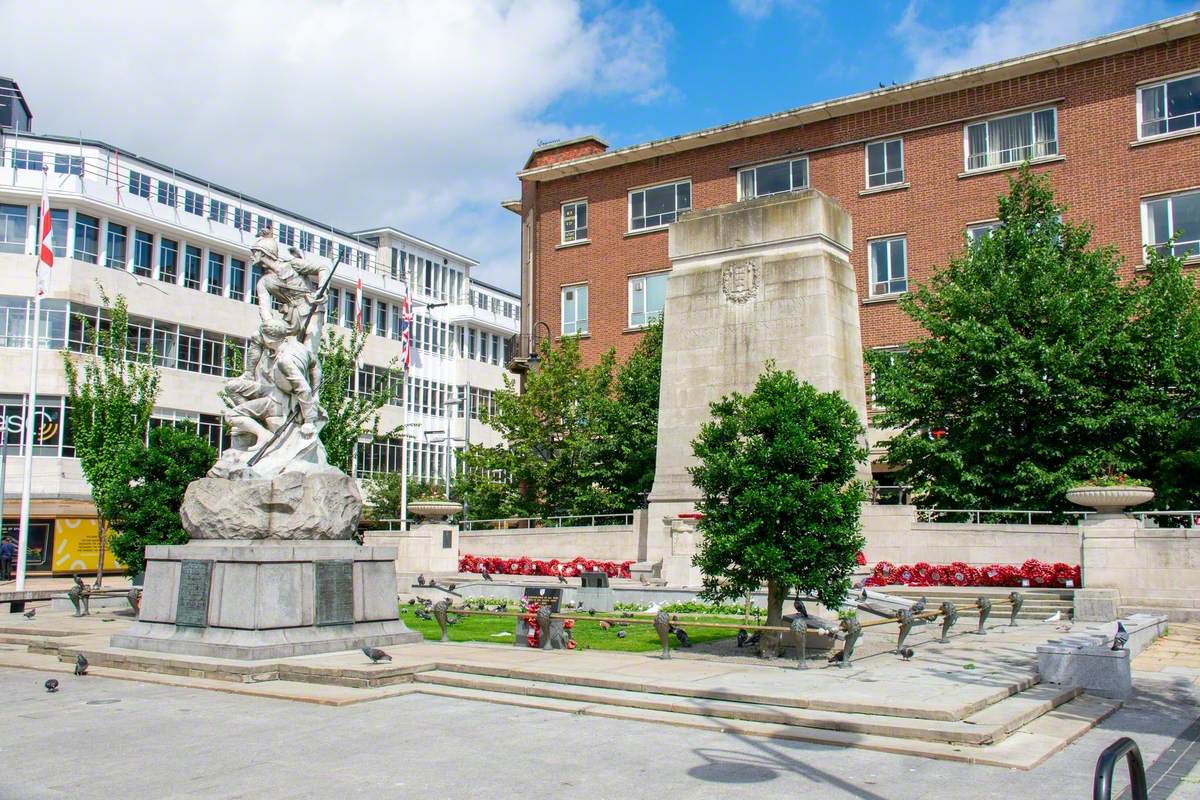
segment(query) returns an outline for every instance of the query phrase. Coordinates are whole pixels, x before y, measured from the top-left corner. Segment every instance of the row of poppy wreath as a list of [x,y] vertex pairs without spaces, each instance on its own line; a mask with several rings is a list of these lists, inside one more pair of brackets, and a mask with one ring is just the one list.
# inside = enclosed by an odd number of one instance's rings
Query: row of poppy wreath
[[591,559],[580,557],[565,561],[556,559],[538,560],[527,557],[511,558],[462,555],[459,560],[459,573],[480,573],[484,570],[491,574],[506,575],[578,577],[584,571],[602,571],[610,578],[629,578],[632,560],[619,562]]
[[865,585],[872,586],[900,585],[917,586],[971,586],[1069,588],[1081,586],[1081,567],[1060,562],[1050,563],[1029,559],[1019,566],[994,564],[974,568],[962,562],[954,562],[948,565],[933,565],[923,562],[907,565],[895,565],[886,561],[877,562]]

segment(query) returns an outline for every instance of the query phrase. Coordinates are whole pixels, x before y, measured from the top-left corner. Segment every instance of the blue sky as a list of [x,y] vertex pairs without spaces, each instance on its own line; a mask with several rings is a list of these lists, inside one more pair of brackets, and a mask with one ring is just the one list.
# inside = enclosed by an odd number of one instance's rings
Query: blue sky
[[731,0],[276,0],[107,1],[41,0],[34,15],[23,0],[0,0],[0,18],[7,22],[3,73],[18,80],[33,107],[35,131],[100,139],[349,231],[392,225],[480,260],[475,276],[515,290],[519,282],[519,221],[498,203],[520,193],[515,174],[538,141],[594,133],[618,147],[707,127],[1019,55],[1194,10],[1199,3],[1168,0],[1002,0],[998,2]]

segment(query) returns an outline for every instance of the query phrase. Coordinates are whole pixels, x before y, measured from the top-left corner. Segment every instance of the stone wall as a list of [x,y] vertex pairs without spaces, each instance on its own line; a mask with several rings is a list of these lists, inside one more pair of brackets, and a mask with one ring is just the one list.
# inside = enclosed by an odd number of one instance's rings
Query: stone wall
[[1200,530],[1177,528],[1143,528],[1134,518],[1098,519],[1083,526],[1084,538],[1083,580],[1086,587],[1119,589],[1121,613],[1144,611],[1166,613],[1174,621],[1200,621]]
[[623,525],[584,526],[463,531],[459,534],[459,550],[461,554],[510,558],[526,556],[536,559],[552,559],[567,560],[579,556],[591,559],[617,561],[638,560],[639,538],[636,525]]

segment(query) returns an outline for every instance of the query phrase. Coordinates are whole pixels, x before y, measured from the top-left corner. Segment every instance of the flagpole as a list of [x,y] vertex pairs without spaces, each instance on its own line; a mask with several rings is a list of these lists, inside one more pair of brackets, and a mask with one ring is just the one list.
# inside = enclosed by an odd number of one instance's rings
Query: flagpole
[[408,439],[407,429],[408,415],[408,368],[406,367],[402,373],[402,382],[401,401],[402,413],[401,436],[402,451],[401,466],[401,498],[400,509],[402,526],[401,531],[407,531],[408,479],[407,457],[408,453],[407,443]]
[[[22,437],[24,455],[18,541],[17,569],[15,590],[19,592],[24,590],[27,565],[27,554],[29,538],[30,507],[33,459],[32,455],[37,397],[37,383],[40,341],[40,311],[42,290],[40,276],[42,242],[48,232],[40,230],[35,274],[34,313],[30,362],[30,384]],[[39,215],[44,227],[47,214],[46,190],[47,169],[43,165],[43,200]]]

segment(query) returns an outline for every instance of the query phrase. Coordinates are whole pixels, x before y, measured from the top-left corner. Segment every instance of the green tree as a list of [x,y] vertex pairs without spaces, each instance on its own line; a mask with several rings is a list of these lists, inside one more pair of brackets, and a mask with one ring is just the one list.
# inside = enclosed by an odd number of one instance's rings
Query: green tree
[[159,388],[159,374],[146,355],[128,357],[137,351],[128,348],[128,313],[126,299],[119,294],[113,303],[101,289],[103,304],[109,311],[111,325],[96,332],[84,317],[90,353],[81,356],[65,351],[62,355],[68,390],[69,418],[76,456],[80,461],[82,471],[90,486],[97,511],[100,548],[97,582],[102,584],[104,559],[111,522],[115,517],[115,500],[132,479],[131,464],[145,450],[145,437]]
[[330,463],[348,474],[351,470],[353,457],[360,435],[368,434],[373,437],[380,436],[378,411],[399,394],[400,374],[389,365],[381,377],[356,376],[356,368],[366,340],[366,332],[358,329],[351,330],[348,337],[342,335],[334,325],[327,325],[318,356],[323,378],[319,390],[319,403],[329,418],[320,433]]
[[[792,371],[779,371],[770,363],[749,395],[734,393],[711,405],[713,419],[703,425],[692,446],[699,463],[690,471],[702,498],[696,508],[702,515],[698,525],[703,537],[694,561],[703,574],[703,597],[717,602],[739,598],[767,583],[767,625],[781,625],[783,601],[791,588],[816,598],[828,608],[837,608],[851,588],[850,578],[864,542],[859,526],[860,504],[866,499],[863,487],[855,478],[857,467],[868,455],[862,443],[863,429],[854,408],[836,392],[820,393],[811,384],[799,382]],[[777,633],[760,638],[760,654],[775,656],[781,640]]]
[[899,304],[922,328],[924,337],[909,344],[904,357],[876,352],[867,355],[875,374],[874,396],[883,408],[875,424],[899,429],[887,444],[887,460],[899,468],[898,480],[911,486],[931,507],[1069,509],[1063,493],[1075,483],[1113,469],[1158,482],[1165,496],[1179,500],[1177,473],[1163,467],[1179,449],[1179,419],[1197,403],[1196,367],[1200,354],[1200,320],[1195,289],[1176,258],[1149,253],[1145,273],[1127,284],[1117,277],[1123,262],[1113,247],[1092,247],[1090,226],[1064,222],[1046,176],[1035,176],[1024,166],[999,202],[1000,227],[973,244]]
[[604,435],[599,441],[599,460],[605,467],[608,474],[603,480],[612,492],[615,507],[624,512],[645,506],[654,481],[660,392],[663,327],[661,319],[649,327],[629,358],[617,370],[613,396],[603,415]]
[[144,552],[147,545],[185,544],[189,537],[181,524],[179,510],[188,484],[204,476],[216,461],[217,451],[205,440],[190,431],[171,427],[160,427],[151,430],[148,445],[133,456],[129,464],[129,479],[113,492],[111,507],[113,534],[111,545],[114,553],[131,575],[144,570]]

